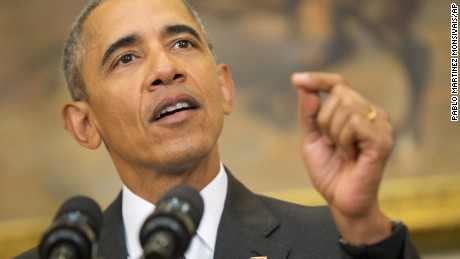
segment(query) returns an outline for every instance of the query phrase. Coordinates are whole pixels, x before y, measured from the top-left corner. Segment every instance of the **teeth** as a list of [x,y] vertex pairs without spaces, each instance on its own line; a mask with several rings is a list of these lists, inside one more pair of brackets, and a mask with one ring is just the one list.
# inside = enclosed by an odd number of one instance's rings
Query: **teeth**
[[172,105],[165,108],[160,111],[160,116],[159,114],[158,118],[166,113],[173,112],[171,111],[178,110],[184,108],[191,108],[191,105],[189,103],[185,102],[180,102],[175,105]]

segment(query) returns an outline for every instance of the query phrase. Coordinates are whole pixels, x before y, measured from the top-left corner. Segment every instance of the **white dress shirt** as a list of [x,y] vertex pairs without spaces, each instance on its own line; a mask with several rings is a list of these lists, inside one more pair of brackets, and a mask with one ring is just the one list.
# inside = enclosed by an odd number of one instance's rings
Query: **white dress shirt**
[[[204,211],[202,219],[197,231],[197,235],[194,236],[185,254],[186,259],[212,259],[214,255],[214,251],[216,240],[217,232],[227,192],[227,184],[228,180],[222,162],[219,173],[200,193],[204,201]],[[143,252],[139,239],[140,230],[145,220],[154,210],[156,206],[136,195],[125,186],[123,186],[122,199],[122,213],[125,229],[126,243],[128,254],[128,259],[136,259],[140,258]]]

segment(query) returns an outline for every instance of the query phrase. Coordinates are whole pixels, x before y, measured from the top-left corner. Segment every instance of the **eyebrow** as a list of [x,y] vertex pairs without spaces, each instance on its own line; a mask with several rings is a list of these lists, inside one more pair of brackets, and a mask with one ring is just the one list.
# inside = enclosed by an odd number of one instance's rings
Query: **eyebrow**
[[107,61],[111,55],[119,49],[127,46],[131,45],[137,41],[138,41],[139,37],[136,35],[127,35],[117,40],[110,45],[105,52],[102,59],[101,66],[103,66]]
[[175,24],[177,25],[172,25],[166,26],[163,32],[167,35],[175,35],[184,33],[189,34],[193,36],[201,43],[202,43],[202,40],[198,32],[192,27],[187,25],[181,24]]

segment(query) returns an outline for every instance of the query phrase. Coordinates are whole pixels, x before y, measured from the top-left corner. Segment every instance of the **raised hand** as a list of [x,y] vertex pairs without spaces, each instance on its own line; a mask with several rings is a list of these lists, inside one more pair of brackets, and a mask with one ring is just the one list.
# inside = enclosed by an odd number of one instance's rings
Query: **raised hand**
[[[302,157],[312,182],[315,187],[327,201],[342,236],[350,242],[357,244],[368,244],[379,241],[390,234],[391,228],[388,220],[379,209],[377,195],[385,164],[392,148],[392,127],[385,111],[370,102],[353,90],[340,75],[323,73],[297,73],[292,76],[292,84],[299,89],[299,107],[302,133],[301,146]],[[327,98],[321,102],[320,92],[326,93]]]

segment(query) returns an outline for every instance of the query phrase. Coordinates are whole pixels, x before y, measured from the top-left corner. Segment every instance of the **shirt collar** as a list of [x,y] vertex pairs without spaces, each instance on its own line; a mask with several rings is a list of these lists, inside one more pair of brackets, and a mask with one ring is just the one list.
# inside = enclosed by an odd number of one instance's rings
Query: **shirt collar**
[[[204,202],[204,211],[203,216],[197,231],[198,236],[202,239],[214,254],[217,232],[224,206],[227,190],[228,177],[225,172],[224,166],[220,162],[220,169],[218,175],[204,188],[200,192]],[[133,193],[129,188],[123,185],[122,200],[122,212],[125,229],[127,247],[130,258],[139,258],[142,254],[142,249],[139,240],[140,229],[145,219],[155,210],[155,205],[152,204]]]
[[220,169],[218,174],[200,193],[203,198],[205,207],[202,219],[198,229],[197,230],[198,235],[203,238],[209,247],[214,251],[216,240],[217,232],[221,217],[224,207],[227,190],[228,180],[227,175],[223,166],[221,162]]

